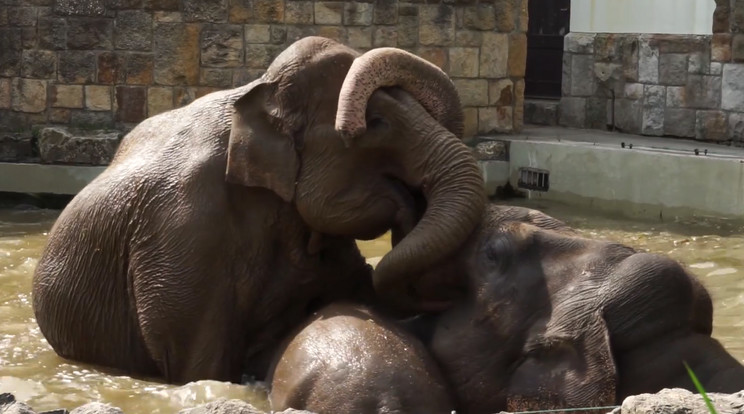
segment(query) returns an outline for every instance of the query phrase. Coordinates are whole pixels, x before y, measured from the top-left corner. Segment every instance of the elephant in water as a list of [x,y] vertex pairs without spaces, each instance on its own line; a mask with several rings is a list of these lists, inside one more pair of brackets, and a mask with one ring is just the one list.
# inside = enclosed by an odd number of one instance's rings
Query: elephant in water
[[663,256],[639,252],[625,245],[580,237],[564,223],[533,209],[492,205],[488,206],[482,223],[458,253],[424,273],[417,291],[441,301],[451,301],[456,304],[444,313],[424,315],[409,322],[408,326],[424,342],[441,367],[457,399],[459,413],[485,413],[575,407],[592,407],[619,404],[627,396],[674,387],[695,389],[683,363],[688,363],[707,390],[713,392],[734,392],[744,389],[744,367],[712,337],[712,303],[709,294],[699,281],[676,262]]
[[[71,201],[54,225],[33,277],[33,308],[43,336],[60,356],[125,371],[131,375],[160,377],[175,384],[202,379],[239,381],[243,373],[263,378],[273,352],[287,332],[324,304],[336,299],[369,297],[374,287],[382,299],[414,309],[424,306],[408,298],[399,279],[425,268],[430,257],[444,256],[458,247],[477,224],[485,204],[483,182],[474,157],[462,141],[463,115],[453,83],[438,67],[400,49],[384,48],[361,54],[332,40],[309,36],[292,44],[275,59],[262,78],[240,88],[212,93],[184,107],[149,118],[138,125],[123,140],[110,166]],[[372,273],[355,245],[355,239],[376,238],[391,228],[397,244]]]
[[318,311],[286,341],[285,346],[279,352],[271,370],[269,399],[273,410],[278,411],[290,408],[299,408],[318,413],[379,413],[398,414],[413,413],[450,414],[454,408],[449,389],[439,369],[421,342],[393,322],[364,307],[347,303],[334,303]]
[[[663,256],[641,253],[618,243],[585,239],[560,221],[533,209],[492,205],[487,208],[481,224],[457,252],[434,263],[417,281],[406,277],[421,302],[451,302],[451,308],[439,313],[430,313],[397,322],[388,316],[370,319],[368,335],[375,330],[405,328],[411,337],[398,334],[393,338],[411,345],[391,349],[359,342],[366,334],[350,335],[363,319],[347,309],[345,319],[317,317],[284,350],[273,379],[272,401],[280,402],[275,408],[317,409],[321,412],[344,412],[345,403],[378,402],[379,406],[359,405],[352,412],[367,413],[386,412],[379,407],[396,412],[375,387],[381,382],[388,382],[399,395],[428,393],[420,384],[431,377],[431,371],[417,371],[405,361],[420,361],[420,349],[411,341],[417,337],[439,365],[458,413],[490,413],[618,405],[626,396],[674,387],[695,390],[682,362],[687,362],[708,391],[733,392],[744,389],[744,368],[712,337],[712,302],[701,282],[675,262]],[[382,361],[396,367],[395,379],[386,370],[374,376]],[[330,393],[335,397],[322,404],[310,405]]]

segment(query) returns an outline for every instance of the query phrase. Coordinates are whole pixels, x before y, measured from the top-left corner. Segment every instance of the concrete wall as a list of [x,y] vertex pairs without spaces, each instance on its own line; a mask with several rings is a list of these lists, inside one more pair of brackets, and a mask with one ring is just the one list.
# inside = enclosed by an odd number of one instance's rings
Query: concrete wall
[[[717,0],[715,9],[710,16],[712,35],[615,33],[571,33],[565,37],[564,51],[563,88],[560,109],[560,125],[584,128],[611,129],[645,135],[695,138],[700,140],[731,142],[744,145],[744,0]],[[674,0],[684,4],[690,0]],[[640,16],[644,10],[636,10]]]
[[293,41],[310,34],[333,38],[362,51],[375,47],[392,46],[407,49],[433,62],[450,74],[461,94],[466,114],[466,133],[519,130],[522,123],[527,17],[527,0],[435,1],[370,0],[364,1],[218,0],[6,0],[0,11],[0,131],[30,131],[33,125],[60,124],[86,128],[120,128],[130,126],[149,116],[186,104],[213,90],[242,85],[260,76],[275,56]]
[[650,33],[673,34],[712,34],[712,27],[713,15],[716,5],[715,0],[571,0],[571,20],[570,28],[571,32],[616,33]]
[[510,182],[516,187],[521,166],[544,169],[550,171],[550,190],[546,192],[530,192],[531,197],[569,202],[575,205],[584,205],[610,211],[623,211],[628,215],[652,218],[699,215],[710,215],[742,218],[744,213],[741,208],[744,203],[744,164],[737,158],[732,159],[707,157],[640,150],[627,150],[619,147],[611,148],[584,143],[512,141],[510,145]]

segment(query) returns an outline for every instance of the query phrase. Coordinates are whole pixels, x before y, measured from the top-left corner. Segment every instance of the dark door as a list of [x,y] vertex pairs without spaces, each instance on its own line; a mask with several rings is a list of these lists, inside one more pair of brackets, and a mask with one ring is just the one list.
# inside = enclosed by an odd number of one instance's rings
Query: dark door
[[569,32],[570,14],[570,0],[529,0],[528,6],[529,22],[527,35],[528,39],[527,56],[525,82],[525,96],[531,98],[540,98],[559,99],[561,95],[562,63],[563,53],[563,38]]

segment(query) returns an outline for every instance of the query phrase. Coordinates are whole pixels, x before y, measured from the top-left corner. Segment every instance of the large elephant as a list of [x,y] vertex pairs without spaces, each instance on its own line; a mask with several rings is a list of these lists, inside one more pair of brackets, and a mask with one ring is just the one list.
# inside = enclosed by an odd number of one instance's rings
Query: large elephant
[[361,54],[329,39],[309,36],[294,43],[279,55],[259,80],[235,89],[212,93],[184,107],[144,120],[124,138],[110,166],[71,201],[55,223],[33,279],[33,306],[40,330],[57,353],[66,358],[123,370],[132,375],[158,376],[175,383],[201,379],[240,380],[242,372],[262,378],[274,348],[289,329],[304,320],[309,312],[331,300],[361,296],[372,288],[369,270],[353,240],[373,238],[392,228],[398,242],[372,275],[375,289],[393,302],[416,308],[401,290],[405,275],[425,267],[430,257],[452,252],[476,226],[485,203],[482,178],[472,154],[461,141],[463,115],[453,83],[439,68],[402,50],[386,48]]
[[458,412],[477,413],[615,405],[629,395],[657,391],[666,387],[695,388],[683,363],[687,362],[708,391],[733,392],[744,389],[744,368],[712,336],[712,301],[706,290],[696,278],[671,259],[638,251],[617,243],[582,238],[563,223],[536,210],[492,205],[488,206],[482,223],[458,253],[424,274],[417,288],[420,295],[456,304],[449,310],[416,318],[407,325],[424,341],[441,367],[457,398]]
[[278,411],[290,408],[302,409],[317,413],[396,414],[417,413],[450,414],[454,408],[449,388],[438,367],[421,342],[392,321],[382,317],[365,307],[349,303],[334,303],[313,314],[308,321],[291,334],[278,353],[270,375],[271,390],[269,398],[273,410]]

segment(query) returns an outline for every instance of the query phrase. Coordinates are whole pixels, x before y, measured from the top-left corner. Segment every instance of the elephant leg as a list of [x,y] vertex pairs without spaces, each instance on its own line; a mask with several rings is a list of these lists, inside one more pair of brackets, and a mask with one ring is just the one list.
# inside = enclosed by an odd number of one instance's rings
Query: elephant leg
[[242,330],[231,324],[236,316],[234,311],[230,311],[232,300],[225,282],[206,278],[201,279],[213,282],[211,287],[194,285],[185,287],[184,280],[194,281],[198,279],[186,272],[180,278],[163,278],[157,283],[143,283],[134,285],[134,294],[138,312],[138,319],[144,340],[152,357],[156,362],[162,374],[169,383],[184,383],[197,380],[206,379],[229,381],[239,381],[242,361],[238,350],[242,349],[243,339],[240,334]]

